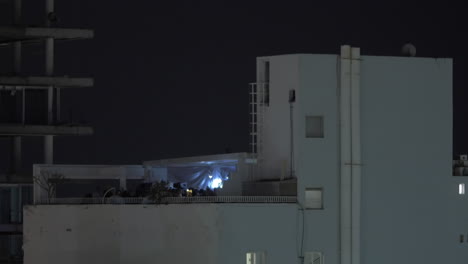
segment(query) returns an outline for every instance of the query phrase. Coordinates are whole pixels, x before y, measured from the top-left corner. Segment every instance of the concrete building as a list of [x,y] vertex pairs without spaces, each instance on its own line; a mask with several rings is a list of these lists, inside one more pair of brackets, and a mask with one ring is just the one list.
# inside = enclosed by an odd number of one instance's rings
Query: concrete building
[[[10,153],[2,153],[2,157],[9,157],[2,162],[10,165],[0,168],[0,263],[12,263],[21,262],[22,256],[21,246],[22,242],[22,206],[32,203],[32,179],[31,164],[23,161],[23,145],[25,137],[41,137],[43,142],[43,161],[36,161],[48,164],[53,164],[54,136],[89,135],[93,133],[93,128],[88,125],[78,124],[62,118],[61,113],[61,92],[66,88],[74,88],[89,87],[93,85],[93,78],[76,78],[54,75],[54,44],[62,40],[89,39],[93,37],[93,30],[60,28],[56,26],[57,16],[54,10],[54,0],[44,0],[44,22],[42,26],[27,26],[22,18],[23,8],[22,0],[10,0],[14,18],[11,25],[0,26],[0,48],[12,48],[13,59],[11,71],[0,73],[0,137],[2,141],[10,141],[10,149],[1,149]],[[25,74],[22,69],[22,63],[26,58],[21,54],[25,45],[44,45],[44,74],[32,76]],[[8,6],[7,0],[3,2],[2,8]]]
[[[35,205],[24,208],[25,226],[25,263],[186,263],[238,264],[329,263],[353,264],[394,263],[465,263],[468,257],[467,200],[464,190],[465,177],[452,177],[452,59],[361,56],[359,48],[343,46],[339,55],[300,54],[257,58],[257,80],[251,87],[251,153],[146,162],[138,168],[140,180],[151,182],[162,180],[174,181],[186,174],[187,189],[214,181],[212,164],[232,166],[221,179],[223,189],[228,188],[229,192],[218,192],[218,196],[165,198],[159,203],[144,202],[138,198],[125,198],[111,205],[107,198],[84,198],[56,197],[45,197],[39,185],[35,187]],[[34,172],[40,175],[60,174],[65,178],[75,178],[84,167],[66,170],[66,166],[37,165]],[[108,173],[93,172],[87,175],[106,175],[121,185],[127,185],[131,174],[125,167]],[[189,167],[197,167],[190,173]]]

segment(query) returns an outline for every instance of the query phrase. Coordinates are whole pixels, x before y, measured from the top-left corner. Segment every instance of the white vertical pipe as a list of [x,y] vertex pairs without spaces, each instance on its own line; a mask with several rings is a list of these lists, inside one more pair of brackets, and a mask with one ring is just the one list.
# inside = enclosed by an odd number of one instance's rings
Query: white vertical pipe
[[23,87],[22,92],[22,124],[25,125],[26,117],[26,108],[25,104],[26,96],[26,87]]
[[22,50],[22,46],[21,42],[18,41],[13,43],[15,44],[13,45],[14,49],[14,69],[15,75],[20,75],[21,71],[21,58],[22,58],[21,54]]
[[22,208],[23,210],[22,203],[23,205],[22,196],[22,185],[18,185],[18,198],[19,210],[18,214],[19,222],[21,222],[22,224],[23,220],[21,219],[23,219]]
[[53,164],[53,148],[54,144],[53,137],[52,135],[47,135],[45,136],[44,137],[44,158],[45,164]]
[[21,23],[22,1],[23,0],[14,0],[14,23],[15,25],[19,25]]
[[360,237],[361,193],[361,141],[360,134],[361,136],[360,127],[360,48],[352,48],[351,55],[352,53],[351,68],[351,131],[352,139],[351,137],[352,163],[352,242],[352,264],[360,264]]
[[[49,76],[53,75],[54,67],[54,38],[47,38],[46,41],[45,61],[46,69],[46,75]],[[44,138],[44,156],[46,164],[53,164],[53,135],[46,135]],[[47,91],[47,120],[50,126],[53,122],[53,94],[54,90],[53,87],[49,87]],[[50,27],[50,21],[48,18],[49,13],[54,12],[54,0],[46,0],[45,11],[45,23],[47,27]]]
[[[19,75],[21,71],[21,43],[22,42],[18,41],[14,43],[14,71],[16,75]],[[21,23],[21,16],[22,0],[14,0],[14,24],[16,25],[20,25]]]
[[19,215],[18,208],[19,210],[18,197],[19,197],[18,192],[18,186],[13,186],[15,187],[11,187],[10,192],[10,221],[13,223],[17,223],[19,220]]
[[351,46],[341,46],[340,71],[340,164],[341,162],[340,171],[340,241],[341,255],[340,253],[341,264],[351,264],[351,188],[351,118],[350,114],[351,94]]
[[60,122],[61,120],[61,90],[60,88],[56,88],[56,116],[57,122]]
[[45,0],[45,25],[48,27],[50,27],[50,20],[48,18],[49,13],[54,12],[54,0]]
[[[22,138],[19,136],[15,136],[13,140],[13,167],[16,175],[20,171],[21,165]],[[22,47],[22,45],[20,41],[14,43],[13,47],[14,49],[14,71],[17,76],[21,74]],[[18,26],[21,22],[21,16],[22,0],[14,0],[14,24]],[[23,87],[22,96],[22,104],[21,108],[22,112],[22,122],[24,125],[24,105],[25,101],[24,96],[25,91]]]
[[15,136],[13,139],[14,143],[13,144],[13,150],[14,166],[14,170],[15,174],[18,174],[21,168],[21,160],[22,144],[22,140],[21,136]]

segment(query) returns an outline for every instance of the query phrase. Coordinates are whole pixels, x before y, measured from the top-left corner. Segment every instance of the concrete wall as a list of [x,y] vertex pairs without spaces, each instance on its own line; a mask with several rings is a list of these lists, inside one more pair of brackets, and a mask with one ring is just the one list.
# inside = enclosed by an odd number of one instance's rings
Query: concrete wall
[[[363,264],[380,263],[464,263],[468,257],[466,220],[468,216],[468,211],[464,210],[468,199],[457,194],[457,185],[464,180],[451,177],[452,139],[452,63],[450,59],[442,59],[363,56],[361,63],[361,136],[363,169],[362,174],[361,251]],[[289,104],[287,100],[287,90],[295,88],[297,101],[294,105],[294,123],[295,169],[298,180],[298,201],[303,204],[305,188],[321,187],[324,191],[324,210],[306,210],[306,231],[305,250],[324,251],[327,260],[336,263],[339,259],[339,101],[338,86],[339,74],[338,55],[290,55],[261,58],[270,60],[270,105],[267,109],[265,139],[265,161],[268,175],[279,175],[282,169],[281,160],[289,160]],[[324,138],[305,138],[305,119],[307,115],[324,116]],[[458,241],[461,234],[466,238],[464,244]]]
[[457,188],[452,181],[452,60],[446,59],[380,57],[364,56],[361,63],[362,159],[363,163],[362,172],[362,264],[381,263],[466,263],[468,256],[466,242],[463,251],[459,249],[458,233],[466,233],[466,222],[454,224],[453,220],[461,217],[466,219],[467,213],[463,208],[467,205],[458,204],[460,212],[451,211],[452,206],[457,204]]
[[260,64],[265,60],[270,61],[269,104],[264,110],[264,118],[262,139],[263,153],[260,178],[271,179],[277,179],[289,176],[290,152],[290,107],[288,102],[289,96],[289,90],[298,88],[298,57],[293,55],[288,55],[284,56],[278,56],[259,58],[257,63]]
[[[337,65],[338,57],[334,55],[299,55],[299,88],[296,96],[297,101],[294,105],[294,115],[295,121],[294,131],[296,176],[298,181],[298,201],[304,205],[305,188],[323,188],[324,210],[305,210],[307,227],[305,247],[308,251],[319,251],[324,253],[327,263],[339,263],[339,257],[339,156],[338,98]],[[322,116],[324,121],[324,138],[306,138],[305,116]]]
[[[338,98],[337,65],[338,57],[334,55],[286,55],[259,58],[259,61],[266,60],[270,61],[270,105],[265,109],[264,140],[264,157],[263,178],[279,178],[285,172],[289,176],[291,147],[290,140],[291,131],[290,122],[290,115],[289,90],[294,89],[296,93],[296,100],[293,104],[294,164],[294,175],[297,179],[297,193],[300,204],[304,203],[305,188],[324,188],[324,204],[325,210],[305,210],[304,215],[306,222],[306,233],[304,243],[304,251],[319,251],[324,253],[328,262],[335,263],[339,262],[339,202],[338,139],[339,135],[338,124]],[[324,138],[306,138],[305,131],[305,116],[324,116]]]
[[296,235],[297,209],[295,204],[222,204],[189,204],[187,205],[129,205],[55,206],[29,206],[25,208],[24,241],[25,263],[38,264],[87,263],[92,264],[97,263],[193,263],[197,264],[244,263],[246,252],[260,250],[267,252],[268,263],[275,264],[297,262]]

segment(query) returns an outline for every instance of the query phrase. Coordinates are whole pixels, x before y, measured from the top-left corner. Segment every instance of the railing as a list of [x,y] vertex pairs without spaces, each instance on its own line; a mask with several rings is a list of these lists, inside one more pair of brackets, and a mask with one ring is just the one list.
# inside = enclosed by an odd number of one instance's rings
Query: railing
[[251,153],[255,153],[261,156],[263,150],[262,148],[264,116],[264,108],[269,105],[269,83],[249,83],[250,89],[249,93],[250,97],[249,103],[250,105],[250,137]]
[[160,202],[153,201],[147,198],[137,197],[131,197],[105,198],[104,200],[101,198],[61,198],[41,199],[38,204],[110,204],[154,204],[158,203],[165,204],[174,204],[197,203],[297,203],[297,196],[196,196],[194,197],[168,197],[162,198]]

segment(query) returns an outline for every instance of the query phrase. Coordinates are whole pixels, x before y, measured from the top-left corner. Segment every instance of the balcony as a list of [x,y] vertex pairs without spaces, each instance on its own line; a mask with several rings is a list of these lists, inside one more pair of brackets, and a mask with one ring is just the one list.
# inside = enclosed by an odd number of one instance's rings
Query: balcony
[[18,41],[27,42],[37,42],[43,40],[47,38],[53,38],[59,40],[88,39],[95,37],[93,30],[81,29],[59,28],[39,27],[10,26],[0,26],[0,44],[7,44]]
[[296,203],[297,184],[295,180],[283,181],[256,181],[252,173],[255,163],[248,153],[231,153],[214,155],[152,161],[148,161],[141,165],[123,165],[119,166],[93,165],[34,165],[34,204],[176,204],[199,203]]
[[0,124],[0,135],[5,136],[13,135],[30,136],[53,135],[59,136],[62,135],[75,135],[79,136],[86,135],[92,135],[94,131],[93,127],[85,125],[34,125],[12,124]]

